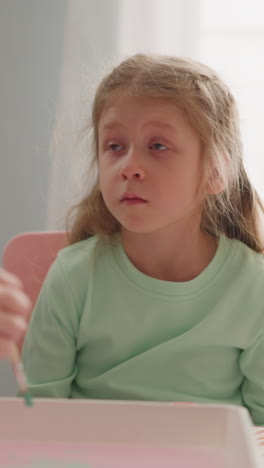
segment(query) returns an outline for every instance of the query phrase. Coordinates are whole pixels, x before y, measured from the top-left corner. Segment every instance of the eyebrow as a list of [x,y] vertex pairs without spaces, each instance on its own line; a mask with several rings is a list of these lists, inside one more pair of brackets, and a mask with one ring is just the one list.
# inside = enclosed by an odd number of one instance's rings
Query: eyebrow
[[102,130],[110,130],[117,127],[125,127],[122,122],[118,121],[113,121],[108,123],[107,123],[103,125]]
[[[175,127],[174,127],[167,122],[164,122],[152,120],[147,122],[142,126],[144,127],[151,126],[155,126],[161,128],[174,130],[175,131],[176,130]],[[110,122],[103,125],[102,130],[112,130],[112,129],[117,127],[121,127],[125,128],[125,125],[120,121],[112,121],[114,122]]]
[[147,124],[144,124],[144,128],[146,126],[152,126],[150,125],[162,128],[166,128],[175,130],[175,127],[174,127],[170,124],[167,122],[165,122],[152,120],[145,123]]

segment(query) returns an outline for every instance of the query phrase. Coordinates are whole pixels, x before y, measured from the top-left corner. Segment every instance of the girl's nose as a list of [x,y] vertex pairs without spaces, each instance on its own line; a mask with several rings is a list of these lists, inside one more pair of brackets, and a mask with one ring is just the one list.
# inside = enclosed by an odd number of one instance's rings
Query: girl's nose
[[124,180],[129,179],[140,179],[138,180],[144,179],[145,173],[141,161],[140,163],[140,158],[137,157],[131,152],[127,154],[127,155],[123,161],[123,163],[122,167],[120,171],[121,178]]

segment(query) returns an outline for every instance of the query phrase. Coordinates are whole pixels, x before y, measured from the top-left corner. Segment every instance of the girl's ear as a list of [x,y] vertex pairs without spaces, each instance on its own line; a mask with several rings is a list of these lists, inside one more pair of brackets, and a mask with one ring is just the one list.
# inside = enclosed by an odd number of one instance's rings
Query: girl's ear
[[225,187],[225,184],[222,178],[222,176],[221,178],[218,171],[215,167],[212,171],[211,175],[209,177],[208,181],[206,185],[206,190],[207,194],[212,195],[217,195],[224,191]]

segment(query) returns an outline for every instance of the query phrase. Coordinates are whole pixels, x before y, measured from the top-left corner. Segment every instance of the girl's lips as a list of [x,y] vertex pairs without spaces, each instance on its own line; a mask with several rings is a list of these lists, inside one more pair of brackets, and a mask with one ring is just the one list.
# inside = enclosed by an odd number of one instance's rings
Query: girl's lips
[[146,200],[145,200],[138,198],[124,198],[120,201],[123,203],[128,204],[139,204],[146,203]]
[[121,201],[121,202],[130,203],[132,204],[137,203],[144,203],[147,201],[142,198],[136,195],[137,194],[130,193],[126,193],[122,196]]

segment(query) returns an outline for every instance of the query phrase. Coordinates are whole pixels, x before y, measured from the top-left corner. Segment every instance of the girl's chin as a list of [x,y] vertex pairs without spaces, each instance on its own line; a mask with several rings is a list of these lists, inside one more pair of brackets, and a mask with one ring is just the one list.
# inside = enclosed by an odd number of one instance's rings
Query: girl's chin
[[139,234],[146,234],[155,232],[159,230],[157,227],[151,226],[142,225],[128,224],[121,224],[121,232],[125,232]]

